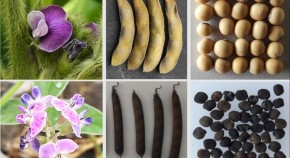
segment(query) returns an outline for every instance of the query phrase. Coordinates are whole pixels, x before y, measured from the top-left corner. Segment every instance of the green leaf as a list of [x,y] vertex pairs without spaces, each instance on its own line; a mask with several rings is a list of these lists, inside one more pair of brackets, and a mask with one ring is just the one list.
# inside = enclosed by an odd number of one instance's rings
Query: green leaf
[[17,115],[21,113],[18,109],[18,105],[21,105],[20,99],[11,99],[13,100],[9,100],[0,107],[1,114],[0,118],[1,122],[1,125],[13,125],[20,124],[15,120],[17,119],[15,119]]
[[41,90],[42,94],[42,96],[49,95],[58,96],[63,92],[66,87],[68,83],[68,81],[54,81],[48,82],[38,81],[34,81],[33,84],[35,86],[39,86]]

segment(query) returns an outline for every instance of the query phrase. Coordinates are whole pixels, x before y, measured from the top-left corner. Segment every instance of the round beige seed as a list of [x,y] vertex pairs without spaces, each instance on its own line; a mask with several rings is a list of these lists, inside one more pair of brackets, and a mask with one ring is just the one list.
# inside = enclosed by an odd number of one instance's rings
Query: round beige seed
[[235,51],[238,56],[246,56],[248,53],[249,46],[249,42],[245,39],[237,39],[235,42]]
[[264,62],[261,58],[255,57],[251,59],[249,68],[249,72],[253,74],[257,74],[261,73],[264,69],[265,65],[264,67]]
[[278,7],[275,7],[271,9],[269,16],[269,18],[268,18],[270,23],[274,25],[281,25],[279,24],[283,23],[285,17],[285,13],[283,9]]
[[277,7],[283,5],[284,1],[285,0],[270,0],[270,4],[273,6]]
[[242,57],[237,57],[233,60],[232,64],[232,68],[234,73],[239,74],[246,72],[246,71],[248,68],[248,62],[246,58]]
[[256,21],[253,25],[253,27],[252,34],[254,38],[258,39],[262,39],[266,37],[268,33],[268,26],[266,22],[262,21]]
[[221,33],[221,34],[225,35],[229,35],[233,33],[234,31],[235,24],[234,23],[232,19],[228,18],[224,18],[220,20],[219,25],[219,29]]
[[269,31],[269,37],[268,35],[269,40],[273,41],[277,41],[281,39],[284,35],[284,31],[283,27],[279,26],[272,26]]
[[271,42],[268,46],[267,51],[267,55],[272,58],[278,58],[282,56],[284,52],[284,47],[281,43],[277,42]]
[[211,6],[207,4],[201,4],[196,8],[195,13],[195,15],[198,20],[203,21],[207,21],[211,19],[213,17],[214,11],[212,7],[213,6]]
[[248,2],[248,0],[236,0],[239,2]]
[[219,0],[215,2],[214,5],[214,9],[216,14],[221,17],[227,17],[231,12],[231,6],[229,2],[227,1],[221,0]]
[[221,73],[226,73],[231,70],[231,62],[228,60],[220,58],[218,58],[217,60],[216,58],[215,64],[215,68],[216,72]]
[[250,49],[251,53],[255,56],[260,56],[264,54],[266,50],[266,47],[263,41],[259,40],[253,40],[250,45]]
[[212,26],[211,28],[210,24],[204,23],[200,23],[197,27],[197,32],[199,35],[203,37],[208,36],[212,33]]
[[249,7],[248,6],[246,3],[239,2],[235,4],[234,5],[232,9],[232,13],[231,14],[234,19],[240,20],[245,18],[248,14]]
[[214,46],[214,41],[209,38],[204,38],[197,44],[197,48],[198,52],[202,53],[203,54],[207,54],[211,52],[213,50]]
[[233,44],[230,42],[226,40],[220,40],[216,42],[214,46],[214,52],[217,56],[221,58],[225,58],[231,56],[231,55],[233,52]]
[[209,0],[194,0],[198,3],[203,4],[209,2]]
[[265,2],[265,0],[255,0],[255,2]]
[[240,20],[236,23],[235,28],[235,33],[238,38],[243,38],[248,37],[246,36],[250,33],[251,29],[251,24],[248,20],[244,19],[242,20]]
[[269,9],[267,5],[263,3],[256,3],[252,5],[250,9],[250,15],[252,19],[257,20],[261,20],[265,19],[268,15],[269,11]]
[[211,70],[213,66],[213,62],[211,57],[207,55],[203,54],[201,54],[197,59],[197,66],[199,69],[199,70],[203,71],[207,71]]
[[283,69],[283,65],[282,61],[281,61],[278,59],[268,59],[266,62],[266,69],[267,73],[272,74],[270,75],[274,75],[280,73]]

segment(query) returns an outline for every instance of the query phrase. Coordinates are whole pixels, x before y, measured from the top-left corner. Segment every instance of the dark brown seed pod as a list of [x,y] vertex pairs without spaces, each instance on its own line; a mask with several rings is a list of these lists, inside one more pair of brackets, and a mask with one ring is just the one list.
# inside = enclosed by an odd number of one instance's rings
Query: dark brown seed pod
[[207,116],[204,116],[200,118],[199,122],[203,127],[207,127],[211,126],[212,122],[213,124],[213,119],[212,118]]
[[113,86],[112,89],[112,103],[113,107],[114,125],[114,129],[115,147],[115,152],[121,157],[123,153],[124,149],[123,134],[123,126],[122,111],[120,102],[119,97],[115,89],[115,87],[119,85],[119,83],[116,84],[118,85]]
[[276,84],[273,88],[275,95],[278,96],[282,95],[284,93],[284,89],[282,85],[280,84]]
[[164,128],[164,113],[162,101],[158,94],[157,90],[162,88],[162,86],[159,87],[161,88],[157,88],[155,89],[154,100],[154,121],[155,119],[154,128],[153,146],[152,149],[152,158],[159,158],[161,157],[163,140]]
[[180,85],[179,81],[177,84],[173,85],[172,101],[173,119],[173,129],[172,142],[170,152],[170,158],[178,158],[179,156],[180,149],[182,137],[182,116],[181,105],[179,97],[175,89],[175,88],[176,85]]
[[143,110],[141,101],[137,94],[133,91],[132,100],[133,102],[133,106],[135,119],[136,139],[136,148],[137,154],[142,158],[145,152],[145,126]]

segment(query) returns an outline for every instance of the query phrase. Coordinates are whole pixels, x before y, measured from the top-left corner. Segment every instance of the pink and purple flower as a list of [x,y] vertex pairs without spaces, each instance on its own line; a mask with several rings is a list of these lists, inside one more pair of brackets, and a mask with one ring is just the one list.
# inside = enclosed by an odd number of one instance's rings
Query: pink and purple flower
[[39,152],[39,158],[47,158],[62,157],[66,157],[64,156],[75,151],[78,147],[78,145],[73,141],[69,139],[61,139],[63,140],[59,140],[55,143],[50,142],[45,144],[40,147]]
[[38,141],[35,137],[31,137],[31,130],[29,129],[25,137],[23,136],[20,137],[20,149],[23,150],[30,146],[32,149],[38,152],[40,147],[40,144],[39,139]]

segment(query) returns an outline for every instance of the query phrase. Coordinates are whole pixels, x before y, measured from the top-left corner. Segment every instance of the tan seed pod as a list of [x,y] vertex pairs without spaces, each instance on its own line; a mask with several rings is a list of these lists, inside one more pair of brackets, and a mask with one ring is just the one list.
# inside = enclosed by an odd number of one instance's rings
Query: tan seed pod
[[266,47],[263,41],[261,40],[253,40],[250,45],[250,50],[252,54],[252,55],[256,56],[260,56],[264,54],[266,50]]
[[197,46],[198,52],[204,54],[208,54],[213,50],[214,46],[214,44],[215,42],[209,38],[204,38],[199,42],[198,42]]
[[285,17],[285,13],[283,9],[279,7],[275,7],[271,9],[270,13],[268,18],[270,23],[274,25],[279,25],[283,23]]
[[219,59],[216,59],[215,64],[215,68],[216,72],[221,73],[226,73],[230,71],[231,69],[231,62],[229,60],[221,58],[217,58]]
[[203,4],[209,2],[209,0],[194,0],[198,3]]
[[216,14],[221,17],[227,17],[231,12],[231,6],[229,2],[227,1],[221,0],[219,0],[215,2],[214,5],[214,9]]
[[240,20],[236,23],[235,28],[235,35],[239,38],[243,38],[247,37],[251,30],[251,24],[248,20],[244,19],[242,20]]
[[221,33],[221,34],[225,35],[229,35],[233,33],[234,31],[235,25],[232,19],[228,18],[224,18],[220,20],[219,25],[219,29]]
[[284,0],[270,0],[270,4],[275,7],[282,6],[284,2]]
[[272,74],[270,75],[275,75],[279,73],[283,70],[283,64],[281,60],[277,59],[269,59],[267,60],[265,66],[266,64],[266,69],[267,73]]
[[263,3],[256,3],[252,5],[250,9],[250,15],[252,19],[257,20],[261,20],[265,19],[268,15],[269,11],[269,9],[267,5]]
[[248,68],[248,62],[246,58],[242,57],[237,57],[233,60],[232,64],[232,68],[234,73],[238,74],[242,74],[242,73],[246,72],[246,71]]
[[253,24],[253,28],[252,33],[253,37],[257,39],[261,39],[265,38],[268,34],[268,26],[266,22],[262,21],[257,21]]
[[234,5],[232,9],[232,13],[231,14],[234,19],[240,20],[245,18],[248,14],[249,8],[247,4],[246,3],[238,2],[235,4]]
[[198,20],[202,21],[206,21],[210,20],[213,16],[214,15],[214,11],[213,7],[208,4],[200,4],[195,10],[195,15]]
[[268,35],[269,40],[273,41],[277,41],[281,39],[284,35],[284,31],[283,27],[279,26],[272,26],[269,31],[269,37]]
[[203,37],[208,36],[212,33],[212,26],[211,28],[210,24],[204,23],[200,23],[197,27],[197,32],[199,35]]
[[284,46],[279,42],[271,42],[268,46],[267,51],[267,55],[272,58],[278,58],[282,56],[284,52]]
[[251,59],[249,68],[249,72],[256,75],[257,74],[258,74],[264,71],[265,67],[264,69],[265,65],[264,67],[265,63],[264,62],[261,58],[255,57]]
[[230,41],[224,40],[220,40],[216,42],[214,46],[214,52],[218,57],[222,58],[226,58],[232,55],[233,51],[233,45]]
[[246,56],[248,53],[249,46],[249,42],[245,39],[237,39],[235,42],[235,51],[238,56]]
[[211,70],[213,66],[213,62],[211,57],[207,55],[203,54],[201,54],[197,59],[197,66],[199,69],[199,70],[203,71],[207,71]]

